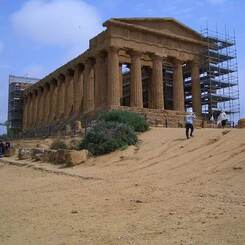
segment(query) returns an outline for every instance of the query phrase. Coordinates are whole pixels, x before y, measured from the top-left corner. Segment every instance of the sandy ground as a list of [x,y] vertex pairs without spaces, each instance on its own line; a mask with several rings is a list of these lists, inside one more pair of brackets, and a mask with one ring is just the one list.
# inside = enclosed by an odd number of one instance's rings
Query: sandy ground
[[57,244],[61,245],[70,244],[137,244],[141,245],[148,244],[232,244],[237,245],[245,243],[245,130],[241,129],[226,130],[210,129],[204,129],[196,130],[195,137],[189,141],[184,139],[183,129],[169,129],[155,128],[140,136],[142,141],[139,145],[101,157],[90,159],[87,163],[73,168],[61,169],[63,175],[44,171],[40,168],[14,166],[0,162],[0,244]]

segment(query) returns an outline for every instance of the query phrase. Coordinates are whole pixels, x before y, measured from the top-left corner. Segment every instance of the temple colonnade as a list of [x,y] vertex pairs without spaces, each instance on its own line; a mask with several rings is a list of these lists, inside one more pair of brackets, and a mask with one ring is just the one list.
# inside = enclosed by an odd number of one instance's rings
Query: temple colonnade
[[[26,94],[24,99],[23,128],[26,129],[48,125],[54,122],[70,118],[80,118],[81,114],[85,114],[92,111],[96,111],[101,109],[122,106],[121,101],[123,94],[122,72],[121,67],[122,63],[119,53],[120,48],[115,47],[111,47],[106,50],[99,52],[92,56],[84,57],[82,61],[71,67],[64,69],[50,78],[45,78],[40,85],[31,87]],[[164,109],[163,69],[163,59],[170,59],[173,64],[173,110],[184,112],[185,108],[184,83],[182,63],[189,62],[191,66],[192,90],[192,103],[193,109],[197,114],[201,114],[201,105],[199,65],[198,60],[182,60],[175,57],[161,57],[159,54],[149,53],[148,56],[151,60],[151,66],[152,72],[149,93],[149,108],[156,109]],[[143,53],[135,50],[126,50],[130,60],[130,107],[143,108],[142,65],[143,67],[142,59]]]

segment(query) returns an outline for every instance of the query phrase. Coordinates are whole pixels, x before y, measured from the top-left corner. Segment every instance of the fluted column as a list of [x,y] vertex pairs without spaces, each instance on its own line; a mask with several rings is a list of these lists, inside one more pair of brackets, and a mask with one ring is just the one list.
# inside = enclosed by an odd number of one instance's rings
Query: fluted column
[[42,107],[41,122],[42,124],[46,123],[48,114],[49,112],[49,105],[48,90],[49,89],[47,84],[46,83],[43,87],[42,100],[41,105],[42,103]]
[[179,60],[175,59],[174,62],[173,82],[173,109],[179,111],[184,111],[184,88],[183,79],[182,62]]
[[57,79],[57,89],[56,106],[56,112],[57,110],[56,116],[56,120],[63,118],[64,114],[65,106],[65,77],[63,75],[59,75]]
[[191,64],[191,70],[192,88],[192,104],[193,110],[196,114],[200,115],[202,111],[201,104],[201,99],[200,82],[200,74],[199,70],[200,66],[198,62],[196,61],[192,61]]
[[95,109],[99,109],[104,107],[105,106],[106,94],[105,86],[106,82],[106,65],[105,58],[106,60],[105,53],[102,52],[102,53],[97,54],[96,58],[95,71]]
[[164,109],[164,100],[163,81],[163,74],[162,57],[156,55],[152,55],[152,70],[151,87],[152,97],[151,95],[152,104],[152,108],[159,109]]
[[38,104],[38,92],[36,89],[33,94],[34,98],[33,113],[33,121],[32,125],[35,126],[36,126],[37,119],[37,115],[38,107],[37,108]]
[[34,97],[33,92],[30,96],[30,100],[29,115],[29,128],[31,128],[33,123],[33,107],[34,103],[33,102],[34,98],[32,97]]
[[65,92],[65,116],[66,118],[69,117],[70,113],[72,112],[73,106],[73,73],[72,71],[68,71],[65,75],[65,83],[66,87]]
[[37,121],[37,125],[40,125],[42,123],[43,113],[43,91],[44,93],[43,87],[39,87],[38,91],[38,95],[39,99],[38,104]]
[[142,79],[141,60],[141,53],[136,51],[131,51],[130,54],[131,58],[131,62],[130,83],[130,106],[133,107],[138,107],[142,108],[143,106],[143,98]]
[[108,51],[108,105],[111,106],[120,106],[120,93],[119,74],[119,64],[118,49],[114,47],[110,47]]
[[49,109],[48,122],[52,122],[54,117],[55,111],[55,107],[56,99],[55,90],[56,84],[55,86],[55,81],[53,81],[55,80],[51,81],[50,86],[49,99],[50,97],[49,102]]
[[77,65],[76,69],[75,67],[74,78],[74,88],[73,86],[74,92],[73,90],[74,97],[73,103],[74,101],[74,114],[78,116],[79,116],[80,109],[83,95],[83,67],[80,63],[80,65]]
[[94,76],[93,61],[90,57],[89,59],[87,59],[85,63],[84,78],[84,90],[83,107],[83,113],[87,113],[94,110]]
[[45,90],[44,105],[45,105],[44,110],[45,108],[44,122],[47,123],[49,119],[50,105],[50,84],[46,84]]
[[122,68],[122,64],[119,64],[119,80],[120,94],[120,103],[122,106],[123,92],[123,79]]
[[25,96],[24,98],[23,105],[23,117],[22,128],[25,129],[27,128],[27,116],[28,110],[27,105],[28,99],[27,98],[29,97]]

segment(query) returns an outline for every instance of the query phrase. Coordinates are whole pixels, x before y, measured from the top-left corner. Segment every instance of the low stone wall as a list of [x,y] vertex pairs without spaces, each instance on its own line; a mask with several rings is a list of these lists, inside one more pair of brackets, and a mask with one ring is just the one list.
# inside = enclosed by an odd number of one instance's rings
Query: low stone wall
[[73,118],[69,119],[71,120],[62,120],[54,122],[48,125],[44,124],[45,125],[40,125],[37,127],[32,128],[24,130],[21,136],[21,138],[49,137],[52,136],[78,135],[82,135],[83,133],[83,129],[81,125],[81,122],[77,120],[73,120]]
[[[110,108],[110,110],[116,109],[119,110],[130,111],[135,112],[145,117],[148,123],[152,126],[156,126],[160,125],[164,127],[176,128],[180,127],[184,127],[185,123],[185,116],[188,114],[185,112],[176,111],[172,110],[152,109],[145,108],[127,107],[123,106],[115,107],[115,106]],[[195,122],[195,127],[209,127],[208,123],[200,119],[196,119]]]
[[18,154],[18,159],[20,160],[24,160],[28,159],[36,161],[49,162],[55,164],[63,164],[67,166],[74,166],[83,163],[89,158],[89,154],[87,150],[76,151],[74,150],[66,150],[62,149],[58,150],[53,150],[41,148],[20,148]]

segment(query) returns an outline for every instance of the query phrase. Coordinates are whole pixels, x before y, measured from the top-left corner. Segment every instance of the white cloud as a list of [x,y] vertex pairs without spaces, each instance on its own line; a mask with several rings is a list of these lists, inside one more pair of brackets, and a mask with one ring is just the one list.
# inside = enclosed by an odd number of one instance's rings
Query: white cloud
[[11,15],[11,22],[14,29],[21,36],[29,38],[43,44],[48,44],[71,48],[71,49],[80,51],[88,46],[88,40],[102,30],[100,18],[95,8],[81,0],[29,0],[16,12]]

